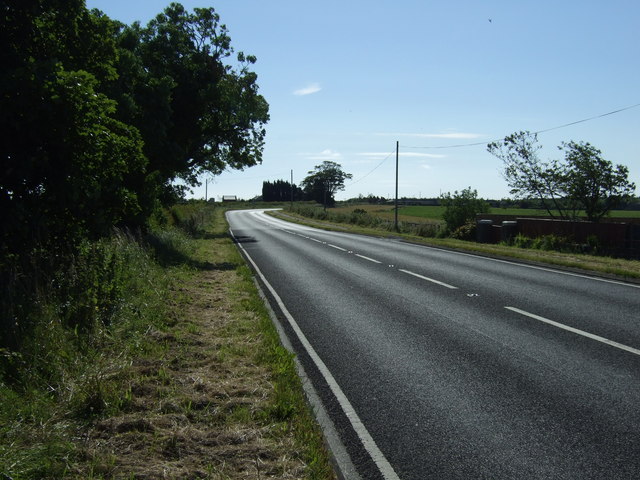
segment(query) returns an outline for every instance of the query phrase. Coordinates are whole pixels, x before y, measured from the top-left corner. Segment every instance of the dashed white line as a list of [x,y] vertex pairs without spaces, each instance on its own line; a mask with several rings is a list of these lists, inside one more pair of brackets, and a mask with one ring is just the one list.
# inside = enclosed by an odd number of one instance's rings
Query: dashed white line
[[571,332],[597,341],[640,356],[640,350],[634,348],[585,331],[566,325],[554,321],[517,308],[508,306],[504,306],[505,309],[509,310],[539,321]]
[[344,252],[348,252],[346,251],[348,250],[341,247],[331,244],[326,244],[330,247]]
[[451,289],[457,289],[458,287],[453,286],[444,282],[427,277],[404,269],[400,269],[398,270],[402,272],[413,276],[442,286]]
[[377,260],[363,255],[357,254],[354,255],[365,260],[367,260],[374,263],[381,264],[382,262]]

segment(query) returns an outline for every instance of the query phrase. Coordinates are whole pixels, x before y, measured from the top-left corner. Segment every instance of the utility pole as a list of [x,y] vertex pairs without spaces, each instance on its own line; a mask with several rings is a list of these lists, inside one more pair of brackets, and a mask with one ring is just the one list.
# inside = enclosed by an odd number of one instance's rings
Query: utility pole
[[399,141],[397,141],[396,144],[396,165],[395,188],[395,230],[398,231],[398,170],[399,148]]
[[206,178],[205,181],[205,203],[207,202],[208,198],[208,178]]
[[291,189],[290,187],[291,193],[291,203],[290,208],[292,211],[293,207],[294,193],[293,174],[293,168],[291,171]]

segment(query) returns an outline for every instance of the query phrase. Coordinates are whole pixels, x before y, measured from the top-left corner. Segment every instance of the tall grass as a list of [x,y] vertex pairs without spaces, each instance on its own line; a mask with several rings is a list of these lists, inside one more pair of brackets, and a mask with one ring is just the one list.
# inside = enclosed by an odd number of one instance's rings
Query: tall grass
[[[3,320],[0,349],[0,478],[58,478],[64,475],[66,467],[76,451],[73,443],[76,426],[97,416],[111,414],[123,408],[130,399],[117,377],[130,364],[130,360],[148,345],[147,334],[154,329],[163,329],[169,317],[166,302],[170,280],[160,261],[170,252],[179,257],[188,257],[190,245],[185,233],[173,228],[144,235],[115,230],[109,238],[85,242],[73,253],[63,258],[49,258],[46,252],[38,252],[25,262],[4,260],[2,275],[5,283],[1,296]],[[180,222],[193,231],[199,224],[186,215]]]

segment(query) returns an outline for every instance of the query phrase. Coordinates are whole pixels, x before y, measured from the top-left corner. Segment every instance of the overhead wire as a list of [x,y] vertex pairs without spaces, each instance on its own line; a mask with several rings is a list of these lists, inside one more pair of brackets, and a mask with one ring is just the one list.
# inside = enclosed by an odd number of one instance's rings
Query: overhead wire
[[[535,135],[559,129],[586,122],[611,115],[635,108],[640,107],[640,103],[632,105],[605,113],[553,127],[531,132]],[[496,139],[498,140],[471,143],[440,146],[409,146],[403,145],[403,148],[410,149],[443,149],[452,148],[469,147],[482,145],[486,145],[489,143],[500,141],[502,139]]]
[[390,153],[383,159],[383,160],[370,171],[366,174],[358,179],[346,185],[348,187],[349,187],[357,183],[358,183],[366,178],[382,165],[384,163],[396,152],[394,151]]

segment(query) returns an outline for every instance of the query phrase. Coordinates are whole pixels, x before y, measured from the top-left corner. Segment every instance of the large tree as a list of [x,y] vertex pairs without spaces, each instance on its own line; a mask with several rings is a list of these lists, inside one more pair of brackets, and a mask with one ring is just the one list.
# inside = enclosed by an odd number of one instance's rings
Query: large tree
[[607,215],[609,211],[631,200],[635,191],[635,184],[628,180],[628,167],[621,165],[614,165],[602,157],[602,152],[588,143],[572,141],[564,144],[560,147],[565,153],[565,166],[563,174],[565,196],[577,203],[583,209],[588,220],[596,222]]
[[314,167],[314,170],[309,171],[308,176],[303,179],[301,183],[307,197],[318,202],[323,204],[325,207],[332,206],[335,202],[334,196],[336,192],[344,189],[345,180],[352,178],[352,175],[343,171],[341,165],[335,162],[329,161],[324,161],[323,163]]
[[503,141],[490,143],[487,147],[488,151],[502,160],[504,167],[503,174],[515,198],[537,198],[550,215],[565,218],[575,218],[580,210],[584,210],[586,216],[589,221],[597,222],[610,211],[631,198],[635,190],[635,184],[628,179],[628,167],[621,165],[614,165],[602,157],[602,152],[588,143],[576,142],[563,143],[559,148],[565,152],[565,158],[561,160],[542,161],[537,154],[541,147],[537,142],[537,136],[528,132],[518,132],[506,137]]
[[239,53],[233,62],[228,61],[233,54],[228,33],[213,8],[197,8],[190,14],[181,4],[173,3],[143,28],[138,23],[131,26],[120,25],[118,40],[120,59],[117,66],[120,77],[109,88],[110,95],[118,100],[118,114],[121,120],[130,122],[140,130],[145,143],[144,151],[149,160],[149,169],[165,193],[171,193],[175,180],[180,179],[188,186],[199,185],[198,177],[204,173],[219,174],[226,168],[241,169],[261,163],[265,131],[264,126],[269,118],[267,101],[258,93],[257,76],[249,67],[256,61],[255,57]]
[[143,176],[146,160],[142,153],[142,144],[138,131],[115,118],[115,103],[100,92],[100,84],[115,78],[116,53],[111,22],[87,11],[82,1],[43,0],[26,2],[11,0],[3,4],[0,20],[0,37],[3,47],[0,53],[0,130],[4,134],[0,149],[0,210],[3,214],[0,251],[3,256],[27,254],[37,245],[50,249],[72,249],[81,239],[107,234],[116,225],[133,221],[140,213],[134,179]]
[[490,143],[487,147],[488,151],[503,161],[503,176],[511,188],[510,192],[515,198],[522,199],[536,198],[551,217],[557,216],[566,217],[564,205],[562,201],[562,186],[561,169],[557,161],[545,162],[537,155],[541,147],[538,143],[537,135],[522,130],[506,137],[502,141]]

